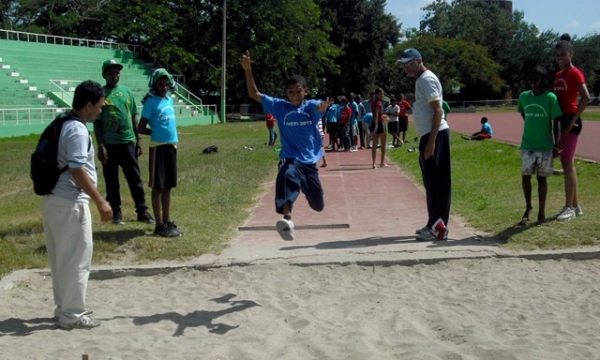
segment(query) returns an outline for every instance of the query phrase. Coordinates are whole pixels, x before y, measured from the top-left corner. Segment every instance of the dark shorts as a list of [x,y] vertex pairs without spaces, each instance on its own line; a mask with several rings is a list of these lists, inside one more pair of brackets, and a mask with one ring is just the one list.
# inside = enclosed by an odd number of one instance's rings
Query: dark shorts
[[399,122],[397,121],[392,121],[388,122],[388,132],[391,133],[398,133],[399,131]]
[[385,133],[385,127],[383,122],[378,122],[377,129],[375,129],[374,124],[375,123],[371,123],[369,127],[371,134],[378,133],[376,134],[381,134]]
[[400,116],[399,119],[398,126],[399,124],[398,132],[404,132],[408,130],[408,116]]
[[304,193],[310,207],[314,210],[321,212],[324,208],[324,202],[323,189],[318,176],[318,170],[315,164],[302,164],[292,159],[282,159],[279,164],[279,169],[276,180],[276,186],[275,207],[277,213],[283,214],[283,208],[286,202],[289,202],[292,208],[300,193]]
[[327,125],[327,133],[329,133],[331,135],[337,136],[339,131],[339,125],[337,122],[333,123],[334,122],[328,122]]
[[[558,119],[560,123],[560,128],[562,129],[568,127],[569,124],[574,114],[570,113],[572,114],[564,114],[558,118]],[[579,117],[576,121],[575,126],[570,130],[569,134],[579,135],[581,133],[582,127],[582,121]]]
[[161,189],[168,188],[175,188],[177,184],[177,148],[173,145],[161,145],[154,147],[150,147],[149,152],[149,186],[152,188],[157,188]]

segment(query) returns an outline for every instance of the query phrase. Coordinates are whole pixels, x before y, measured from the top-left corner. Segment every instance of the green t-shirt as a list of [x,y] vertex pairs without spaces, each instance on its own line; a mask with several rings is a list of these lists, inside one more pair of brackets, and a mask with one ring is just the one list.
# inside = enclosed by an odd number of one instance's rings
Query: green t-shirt
[[449,105],[446,101],[442,101],[443,117],[446,122],[447,120],[447,116],[450,111],[450,107]]
[[133,94],[127,87],[121,86],[114,88],[108,88],[104,87],[105,97],[105,104],[103,107],[102,112],[97,121],[101,121],[104,141],[107,144],[123,144],[136,141],[136,137],[134,132],[132,120],[133,116],[138,114],[137,106]]
[[554,93],[546,91],[539,95],[534,95],[532,91],[526,91],[520,94],[518,104],[518,111],[524,115],[524,128],[521,145],[521,149],[535,151],[552,151],[554,142],[552,132],[553,120],[562,115],[560,106]]

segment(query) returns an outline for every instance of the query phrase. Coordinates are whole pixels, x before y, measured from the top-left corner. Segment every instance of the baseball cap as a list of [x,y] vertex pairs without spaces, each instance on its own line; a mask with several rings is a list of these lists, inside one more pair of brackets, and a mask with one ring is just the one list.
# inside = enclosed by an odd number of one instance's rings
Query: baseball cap
[[118,63],[117,61],[113,59],[109,59],[104,62],[102,66],[102,73],[103,75],[107,67],[117,67],[120,71],[123,67],[123,65]]
[[401,59],[400,59],[396,62],[401,63],[406,63],[412,60],[417,59],[422,59],[421,55],[418,50],[417,50],[413,48],[409,48],[409,49],[404,50],[401,55]]

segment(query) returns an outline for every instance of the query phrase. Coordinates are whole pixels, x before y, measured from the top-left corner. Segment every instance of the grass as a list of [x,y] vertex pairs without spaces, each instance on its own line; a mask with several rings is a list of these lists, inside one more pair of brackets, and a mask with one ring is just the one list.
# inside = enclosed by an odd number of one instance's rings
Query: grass
[[[184,237],[167,240],[152,236],[153,226],[137,223],[133,204],[123,176],[121,182],[125,226],[117,227],[111,224],[101,224],[95,206],[91,207],[94,220],[94,264],[129,263],[142,263],[155,260],[179,260],[220,251],[237,228],[249,215],[251,209],[276,173],[277,153],[263,145],[268,137],[264,124],[260,122],[182,128],[178,152],[179,185],[172,193],[172,217],[185,233]],[[41,198],[33,193],[28,174],[28,158],[36,143],[37,136],[0,140],[0,215],[3,220],[0,224],[0,277],[18,269],[48,267],[41,220]],[[201,151],[207,146],[214,144],[220,148],[218,154],[202,155]],[[147,179],[147,153],[140,158],[143,179]],[[98,187],[104,192],[104,183],[100,173]],[[149,205],[150,199],[148,190],[146,199]],[[253,146],[254,151],[245,148]]]
[[[520,149],[495,141],[468,141],[461,139],[461,134],[453,132],[451,137],[453,192],[452,215],[457,215],[467,224],[488,234],[506,243],[506,247],[513,250],[560,249],[584,245],[599,245],[600,203],[598,199],[600,184],[597,180],[600,176],[600,164],[576,160],[579,181],[578,198],[584,209],[584,216],[570,222],[551,221],[539,226],[532,225],[525,227],[514,226],[521,220],[525,207],[521,186],[521,170]],[[553,176],[548,179],[548,191],[546,211],[546,217],[553,217],[564,205],[564,186],[563,176]],[[418,183],[422,184],[417,153],[408,153],[404,147],[390,150],[390,158],[397,163]],[[534,220],[537,216],[537,180],[532,179],[533,190]],[[416,136],[412,128],[408,138]],[[560,168],[560,161],[555,161],[555,168]]]
[[[184,237],[166,240],[152,236],[152,226],[135,222],[134,208],[123,178],[122,187],[123,213],[126,225],[120,227],[99,223],[96,209],[92,206],[94,221],[94,264],[123,264],[142,263],[158,260],[182,260],[208,253],[218,253],[249,215],[259,196],[265,192],[276,173],[277,153],[264,145],[268,133],[261,122],[181,128],[179,149],[179,186],[173,191],[172,206],[173,218],[185,233]],[[600,205],[597,199],[600,189],[600,164],[577,162],[580,184],[580,202],[584,205],[585,216],[568,223],[550,222],[541,226],[518,228],[513,226],[521,217],[524,207],[520,185],[520,155],[516,148],[493,141],[473,142],[461,140],[459,134],[453,134],[451,141],[453,161],[453,215],[457,215],[471,226],[496,236],[505,241],[508,248],[517,250],[541,248],[556,249],[599,243]],[[29,157],[38,136],[0,139],[0,215],[3,220],[0,224],[0,277],[18,269],[48,267],[41,221],[41,198],[33,193],[28,174]],[[398,163],[419,182],[420,178],[416,153],[407,153],[405,147],[389,151],[392,160]],[[562,207],[564,199],[561,176],[550,177],[547,214],[552,215]],[[219,146],[219,154],[201,155],[202,148],[214,144]],[[143,179],[147,179],[147,154],[140,158]],[[104,190],[103,178],[99,175],[99,189]],[[416,136],[411,128],[410,137]],[[251,146],[254,150],[244,149]]]

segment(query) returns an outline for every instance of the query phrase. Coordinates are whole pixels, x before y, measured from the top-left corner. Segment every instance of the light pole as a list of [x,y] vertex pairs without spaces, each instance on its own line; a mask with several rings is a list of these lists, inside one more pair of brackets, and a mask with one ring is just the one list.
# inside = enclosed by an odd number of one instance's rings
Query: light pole
[[223,11],[222,42],[222,67],[221,90],[221,122],[224,123],[226,122],[226,0],[223,0]]

